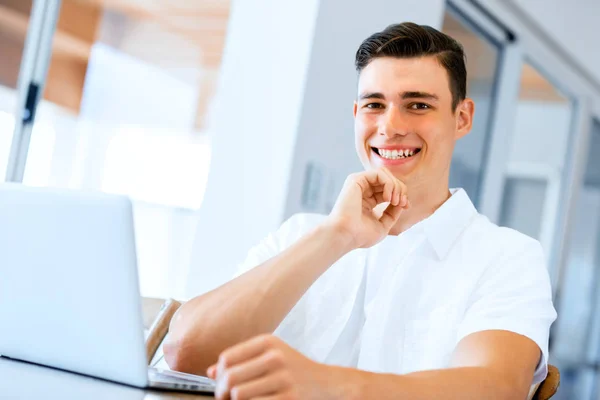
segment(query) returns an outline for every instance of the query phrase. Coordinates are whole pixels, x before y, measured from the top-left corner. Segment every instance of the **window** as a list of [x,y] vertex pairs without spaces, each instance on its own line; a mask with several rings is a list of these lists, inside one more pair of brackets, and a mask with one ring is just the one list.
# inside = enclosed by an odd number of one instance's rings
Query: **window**
[[450,172],[450,186],[464,188],[476,206],[479,204],[480,190],[486,164],[489,142],[489,134],[495,97],[495,85],[500,54],[498,47],[457,16],[447,12],[443,24],[443,32],[458,40],[464,47],[467,60],[467,97],[474,99],[476,106],[476,110],[471,133],[457,142],[455,149]]
[[578,192],[574,216],[569,234],[566,263],[559,285],[556,300],[556,305],[559,317],[553,327],[551,353],[552,361],[561,369],[561,383],[560,398],[590,400],[598,398],[600,388],[597,383],[599,378],[598,367],[600,363],[600,159],[594,156],[600,152],[600,121],[595,120],[592,128],[591,143],[587,152],[587,161],[582,184]]
[[[45,89],[34,124],[23,183],[31,185],[78,188],[124,194],[133,198],[141,293],[146,296],[181,297],[193,241],[195,235],[196,213],[202,202],[208,174],[211,154],[207,116],[216,84],[229,14],[229,1],[207,4],[195,2],[100,2],[88,0],[64,0],[61,5]],[[9,125],[11,119],[0,113],[0,124]]]
[[32,5],[32,0],[0,0],[0,13],[3,17],[3,21],[10,21],[10,23],[0,23],[0,53],[1,57],[0,68],[0,181],[4,181],[12,140],[14,128],[14,113],[17,106],[17,84]]
[[500,221],[501,225],[514,228],[539,240],[549,253],[552,244],[559,207],[563,170],[567,159],[571,129],[572,101],[566,97],[547,79],[529,63],[525,63],[522,68],[521,85],[514,129],[505,172],[505,187]]

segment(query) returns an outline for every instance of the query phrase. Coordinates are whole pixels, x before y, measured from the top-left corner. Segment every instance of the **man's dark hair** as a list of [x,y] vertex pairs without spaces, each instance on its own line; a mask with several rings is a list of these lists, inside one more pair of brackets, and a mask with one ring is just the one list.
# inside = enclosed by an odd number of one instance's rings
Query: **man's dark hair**
[[356,54],[355,66],[359,73],[375,58],[384,57],[407,58],[430,56],[435,56],[440,64],[445,68],[448,74],[450,89],[452,96],[452,110],[455,110],[460,101],[464,100],[466,96],[466,81],[467,75],[465,63],[466,58],[462,45],[451,37],[427,25],[420,25],[410,22],[390,25],[382,31],[372,35],[361,44]]

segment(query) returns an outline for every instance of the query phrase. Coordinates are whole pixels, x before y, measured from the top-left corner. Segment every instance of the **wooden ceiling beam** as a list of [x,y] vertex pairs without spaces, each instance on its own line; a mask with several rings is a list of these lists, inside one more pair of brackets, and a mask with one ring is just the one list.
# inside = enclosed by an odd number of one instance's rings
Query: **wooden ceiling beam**
[[17,11],[4,5],[0,5],[0,29],[2,32],[19,39],[23,38],[24,39],[27,33],[29,22],[29,15]]
[[230,2],[227,0],[199,0],[185,1],[189,6],[182,6],[183,2],[180,1],[166,0],[159,1],[155,0],[77,0],[78,2],[90,4],[103,9],[119,12],[132,17],[144,18],[163,19],[164,17],[175,16],[193,18],[201,18],[205,17],[218,18],[228,18],[230,10]]

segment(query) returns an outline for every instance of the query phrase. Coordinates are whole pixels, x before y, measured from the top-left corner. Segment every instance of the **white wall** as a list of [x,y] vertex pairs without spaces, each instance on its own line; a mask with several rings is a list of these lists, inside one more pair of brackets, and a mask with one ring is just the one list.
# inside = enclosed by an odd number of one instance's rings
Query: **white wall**
[[[302,187],[306,166],[310,161],[322,166],[327,180],[331,179],[333,188],[338,186],[349,172],[360,169],[353,143],[352,103],[356,94],[356,75],[353,64],[356,49],[366,37],[392,23],[411,20],[440,28],[444,9],[444,0],[379,0],[367,2],[360,0],[291,0],[284,2],[276,0],[238,0],[233,6],[216,105],[211,124],[213,158],[204,203],[200,212],[198,233],[188,283],[189,297],[204,292],[228,280],[251,246],[257,243],[269,232],[275,230],[286,216],[304,209],[301,203]],[[319,212],[327,208],[327,197],[321,197],[316,207]]]
[[214,108],[208,120],[213,154],[203,206],[199,213],[199,223],[188,281],[188,289],[191,295],[203,292],[223,282],[233,274],[234,265],[242,259],[249,246],[279,224],[287,191],[288,178],[293,158],[297,122],[299,118],[304,88],[306,66],[309,62],[314,25],[318,9],[318,0],[287,1],[263,0],[241,0],[233,2]]

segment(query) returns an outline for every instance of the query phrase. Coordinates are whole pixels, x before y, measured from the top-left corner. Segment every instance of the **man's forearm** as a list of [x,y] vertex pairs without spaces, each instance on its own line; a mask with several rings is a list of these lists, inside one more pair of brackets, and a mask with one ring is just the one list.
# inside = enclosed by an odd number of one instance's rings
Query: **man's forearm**
[[393,399],[428,400],[432,399],[441,400],[525,400],[528,395],[529,386],[520,382],[513,382],[494,370],[482,367],[468,367],[426,371],[403,375],[382,374],[367,372],[349,368],[331,367],[329,378],[332,400],[351,399]]
[[215,362],[220,352],[233,345],[259,334],[273,332],[314,281],[336,261],[351,249],[349,240],[331,226],[321,225],[281,254],[215,290],[191,300],[182,306],[174,318],[170,328],[169,338],[165,347],[165,355],[168,363],[173,368],[195,373],[204,373],[206,367]]

